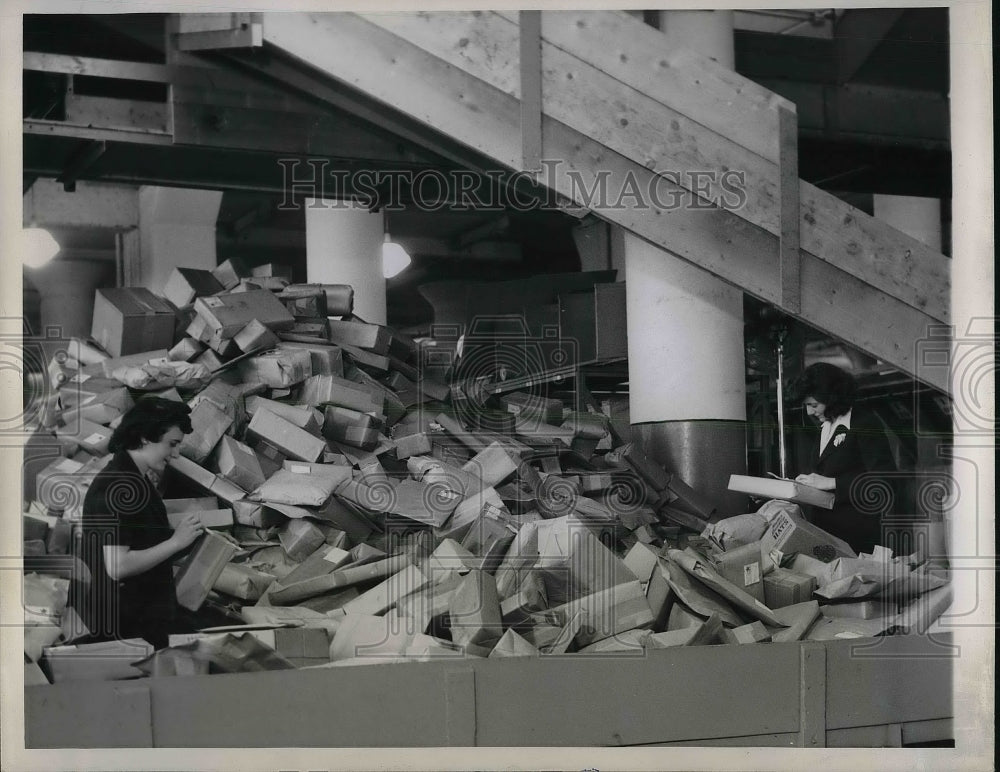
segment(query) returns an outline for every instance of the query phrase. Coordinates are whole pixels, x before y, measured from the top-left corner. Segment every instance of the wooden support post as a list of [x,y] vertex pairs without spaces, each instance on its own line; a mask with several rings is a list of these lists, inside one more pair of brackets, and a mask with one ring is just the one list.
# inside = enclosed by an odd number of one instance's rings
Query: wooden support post
[[520,29],[520,70],[521,104],[522,167],[524,171],[540,169],[541,163],[542,137],[541,11],[521,11],[519,15]]
[[780,211],[779,276],[782,307],[791,314],[801,314],[799,234],[800,203],[797,145],[797,114],[794,110],[780,105],[777,110],[778,114]]
[[816,748],[826,747],[826,649],[823,644],[813,643],[803,643],[800,650],[800,718],[799,747]]

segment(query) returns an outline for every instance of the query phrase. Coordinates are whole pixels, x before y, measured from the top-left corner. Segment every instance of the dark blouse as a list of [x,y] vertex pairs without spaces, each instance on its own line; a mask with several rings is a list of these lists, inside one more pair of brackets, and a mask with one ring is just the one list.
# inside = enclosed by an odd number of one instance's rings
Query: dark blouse
[[127,451],[118,452],[90,485],[83,504],[82,538],[76,545],[78,557],[85,562],[92,574],[89,588],[75,581],[71,587],[71,603],[97,640],[115,638],[142,637],[158,647],[166,644],[166,634],[177,615],[177,608],[171,559],[167,559],[143,573],[116,582],[106,573],[103,546],[126,546],[133,550],[149,549],[173,535],[162,500],[151,482],[140,472]]
[[814,447],[811,471],[836,480],[834,509],[830,510],[812,509],[810,520],[828,532],[845,540],[857,551],[870,552],[876,544],[883,544],[882,519],[889,514],[894,501],[893,478],[895,467],[887,437],[882,426],[874,415],[862,408],[855,407],[852,412],[850,431],[839,425],[825,449],[820,454],[818,439]]

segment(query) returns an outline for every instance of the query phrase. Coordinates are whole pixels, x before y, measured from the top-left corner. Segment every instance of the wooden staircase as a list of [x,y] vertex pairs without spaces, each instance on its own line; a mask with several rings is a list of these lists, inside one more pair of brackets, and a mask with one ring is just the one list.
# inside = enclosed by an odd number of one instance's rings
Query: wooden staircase
[[[689,50],[666,50],[661,33],[622,12],[543,12],[540,16],[541,72],[522,66],[520,17],[513,11],[373,14],[265,14],[260,19],[264,48],[291,59],[512,170],[522,170],[527,156],[522,131],[525,102],[536,101],[541,130],[539,156],[549,162],[534,178],[570,202],[626,229],[813,326],[947,392],[947,375],[941,367],[925,372],[917,360],[918,342],[949,323],[950,259],[796,177],[794,104]],[[742,173],[742,197],[721,181]],[[602,200],[587,195],[603,182],[613,194]],[[639,199],[627,195],[623,185],[640,191]],[[656,200],[640,192],[657,190]]]

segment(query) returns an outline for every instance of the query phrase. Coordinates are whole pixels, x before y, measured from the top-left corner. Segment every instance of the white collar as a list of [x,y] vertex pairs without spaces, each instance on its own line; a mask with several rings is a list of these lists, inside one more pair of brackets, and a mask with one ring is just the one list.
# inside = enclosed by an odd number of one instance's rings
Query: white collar
[[851,421],[852,411],[848,410],[846,413],[840,416],[833,422],[824,421],[821,428],[820,447],[820,454],[824,452],[830,440],[834,435],[838,426],[842,426],[849,431],[851,427]]

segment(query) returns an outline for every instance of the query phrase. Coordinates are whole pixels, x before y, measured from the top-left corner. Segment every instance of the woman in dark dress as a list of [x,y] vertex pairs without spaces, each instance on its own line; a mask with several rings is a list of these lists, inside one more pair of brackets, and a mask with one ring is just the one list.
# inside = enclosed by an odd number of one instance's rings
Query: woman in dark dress
[[848,542],[855,551],[871,552],[874,546],[882,543],[882,518],[889,514],[888,509],[892,502],[891,479],[877,477],[874,473],[895,471],[895,465],[883,427],[872,413],[855,405],[856,384],[852,375],[830,364],[818,363],[807,368],[792,389],[802,403],[807,415],[820,426],[820,441],[812,448],[810,473],[797,475],[796,480],[820,489],[836,493],[832,511],[813,507],[809,520],[820,528]]
[[70,601],[90,631],[90,641],[142,637],[157,648],[166,647],[168,634],[177,631],[178,617],[171,558],[194,542],[203,529],[196,515],[188,514],[174,529],[169,525],[163,503],[150,476],[162,475],[169,460],[177,456],[183,435],[192,431],[189,408],[183,403],[157,398],[144,398],[126,414],[112,436],[109,448],[115,455],[90,486],[83,503],[82,539],[77,544],[78,556],[87,564],[91,575],[89,586],[74,581]]

